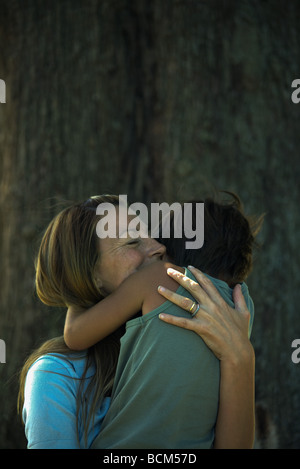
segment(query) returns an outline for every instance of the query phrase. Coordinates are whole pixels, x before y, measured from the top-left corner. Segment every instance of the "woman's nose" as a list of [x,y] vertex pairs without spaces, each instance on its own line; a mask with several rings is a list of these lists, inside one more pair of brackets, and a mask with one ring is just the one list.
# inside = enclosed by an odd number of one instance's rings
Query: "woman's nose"
[[157,256],[158,257],[163,257],[166,252],[166,247],[157,241],[151,238],[149,238],[149,249],[147,255],[149,257]]

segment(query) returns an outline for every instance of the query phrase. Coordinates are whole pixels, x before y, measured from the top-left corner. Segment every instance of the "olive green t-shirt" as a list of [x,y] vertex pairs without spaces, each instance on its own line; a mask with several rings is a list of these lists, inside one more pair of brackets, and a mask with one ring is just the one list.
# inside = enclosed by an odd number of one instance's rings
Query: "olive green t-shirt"
[[[220,374],[219,361],[198,335],[194,332],[165,323],[159,319],[158,315],[163,312],[178,316],[190,318],[190,314],[167,300],[159,307],[147,314],[127,322],[125,335],[121,338],[121,348],[112,395],[111,405],[103,422],[100,434],[95,438],[92,448],[115,449],[134,449],[138,448],[149,449],[184,449],[211,448],[214,440],[214,429],[218,411]],[[233,306],[232,291],[225,282],[210,277],[226,301]],[[242,289],[253,319],[253,303],[249,295],[247,285],[242,283]],[[183,287],[179,286],[177,293],[194,299]],[[195,280],[190,271],[186,268],[186,275]]]

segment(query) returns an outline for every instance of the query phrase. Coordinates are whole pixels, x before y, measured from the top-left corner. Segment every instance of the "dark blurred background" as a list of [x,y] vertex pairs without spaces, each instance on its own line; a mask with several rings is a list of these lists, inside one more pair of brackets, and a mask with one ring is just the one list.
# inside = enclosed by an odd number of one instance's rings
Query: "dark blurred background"
[[256,306],[256,315],[252,338],[256,353],[256,383],[259,421],[257,447],[300,448],[300,366],[291,361],[291,342],[300,336],[299,297],[300,278],[299,151],[299,126],[300,106],[291,101],[291,82],[300,76],[299,64],[300,42],[300,5],[299,1],[163,0],[0,0],[0,78],[6,82],[6,104],[0,104],[0,277],[0,338],[6,342],[6,363],[0,363],[0,448],[26,448],[23,427],[16,415],[18,372],[28,353],[45,339],[61,334],[65,312],[49,308],[40,303],[34,292],[34,257],[42,231],[58,209],[60,199],[80,200],[99,193],[128,194],[131,200],[148,203],[195,198],[205,192],[221,189],[235,191],[242,198],[247,214],[266,213],[265,223],[259,238],[263,248],[257,253],[255,268],[248,281]]

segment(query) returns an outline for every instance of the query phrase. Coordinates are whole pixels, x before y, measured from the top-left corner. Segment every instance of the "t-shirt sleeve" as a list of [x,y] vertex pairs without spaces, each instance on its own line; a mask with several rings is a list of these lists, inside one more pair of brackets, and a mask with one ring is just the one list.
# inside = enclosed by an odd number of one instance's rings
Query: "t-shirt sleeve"
[[249,296],[246,297],[246,303],[250,313],[250,318],[248,332],[248,338],[250,339],[252,331],[254,319],[254,304],[252,299],[249,294]]
[[64,366],[63,360],[49,355],[43,357],[34,363],[28,372],[25,385],[25,398],[23,410],[23,418],[25,425],[25,432],[28,442],[28,449],[73,449],[80,448],[79,442],[77,437],[76,416],[76,383],[67,362]]

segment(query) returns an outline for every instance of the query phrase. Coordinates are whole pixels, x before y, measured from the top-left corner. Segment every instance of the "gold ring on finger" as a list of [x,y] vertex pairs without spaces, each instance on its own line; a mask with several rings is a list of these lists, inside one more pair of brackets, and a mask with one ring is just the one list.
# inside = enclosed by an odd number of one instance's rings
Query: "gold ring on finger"
[[193,302],[193,303],[189,311],[189,312],[193,314],[191,316],[192,318],[196,315],[200,308],[200,305],[197,303]]

